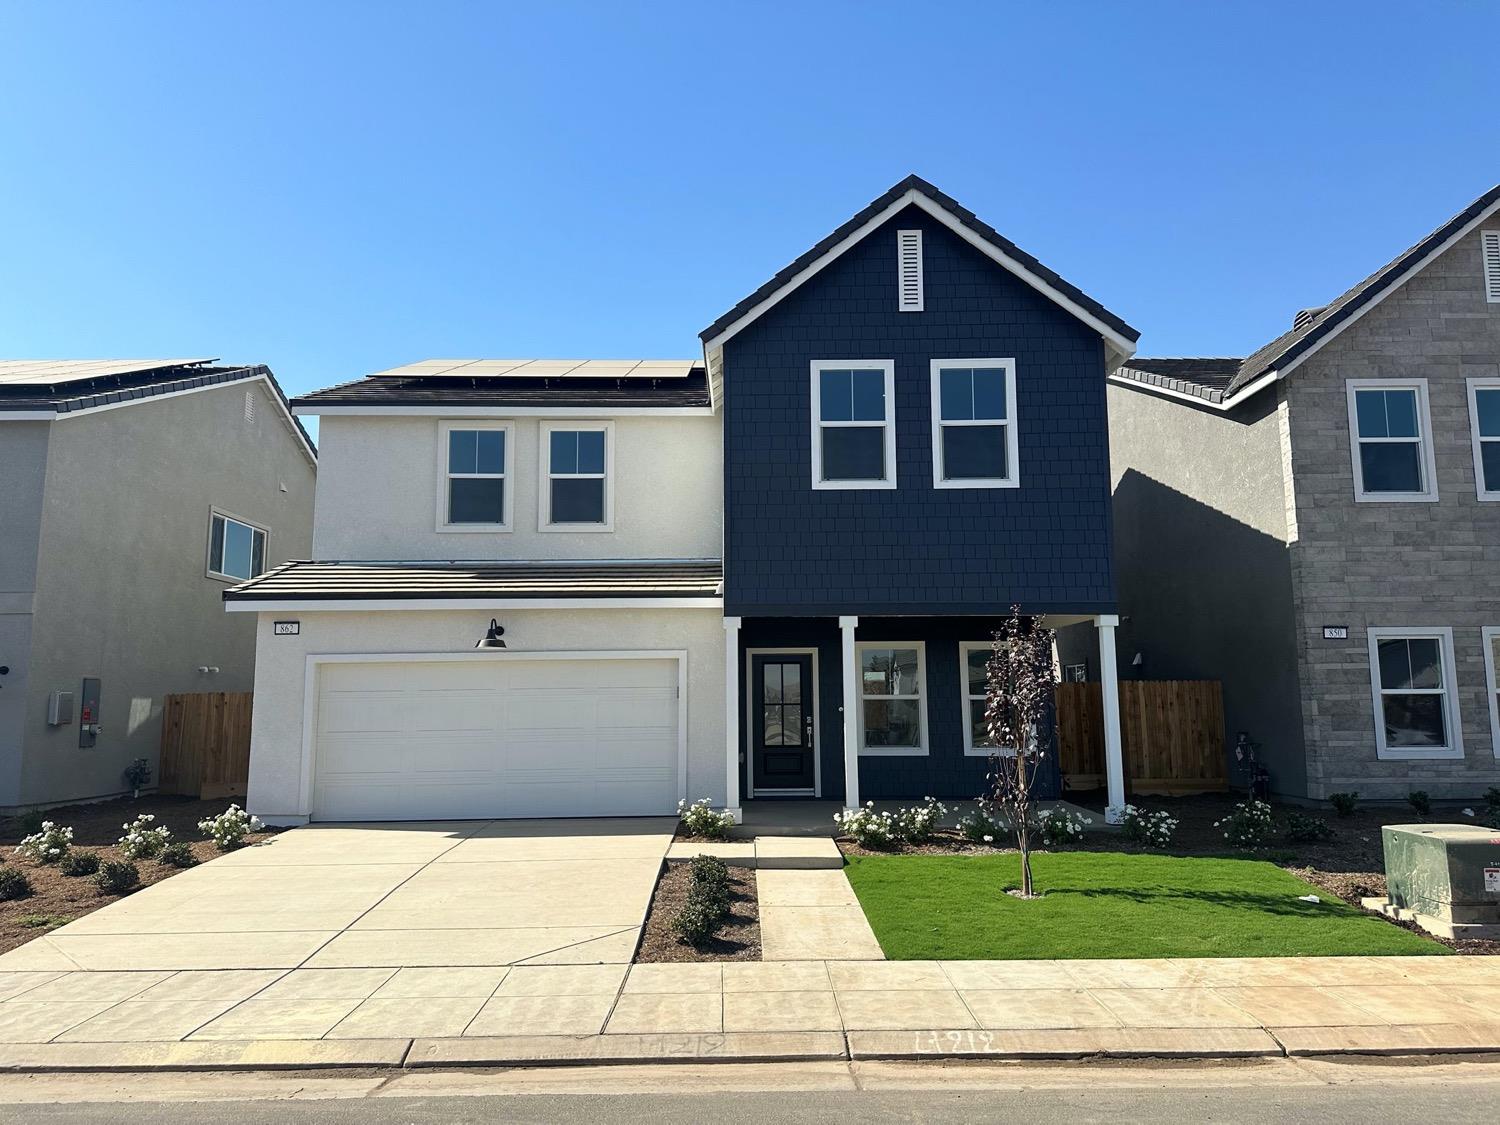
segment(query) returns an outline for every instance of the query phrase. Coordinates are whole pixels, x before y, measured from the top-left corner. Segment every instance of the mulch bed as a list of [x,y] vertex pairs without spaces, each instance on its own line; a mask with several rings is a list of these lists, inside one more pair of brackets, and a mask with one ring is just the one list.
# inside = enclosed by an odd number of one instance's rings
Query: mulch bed
[[[1240,851],[1229,845],[1213,822],[1224,819],[1243,798],[1243,794],[1226,793],[1179,797],[1142,797],[1132,802],[1148,811],[1166,811],[1179,821],[1170,846],[1160,852],[1126,840],[1121,832],[1097,830],[1103,820],[1102,801],[1068,793],[1067,799],[1086,808],[1096,822],[1083,844],[1058,850],[1079,851],[1098,850],[1190,856],[1233,856],[1270,861],[1334,896],[1358,907],[1361,898],[1386,894],[1381,827],[1387,824],[1416,823],[1420,818],[1408,808],[1360,806],[1347,818],[1326,810],[1272,804],[1279,825],[1290,811],[1323,818],[1334,830],[1334,837],[1328,841],[1295,843],[1280,836],[1258,851]],[[837,843],[845,855],[934,854],[998,854],[1015,848],[971,843],[956,832],[945,828],[930,843],[881,851],[862,848],[846,837]],[[1437,938],[1410,924],[1387,921],[1433,938],[1462,954],[1500,955],[1500,941],[1457,941]],[[1471,821],[1452,809],[1435,809],[1427,819],[1435,823]],[[1009,835],[997,836],[995,845],[1008,844]],[[966,811],[962,802],[947,802],[950,807]]]
[[635,960],[639,962],[695,962],[758,961],[762,958],[755,875],[753,869],[730,866],[729,881],[731,895],[730,912],[715,937],[699,948],[680,940],[671,930],[671,922],[686,900],[690,883],[688,862],[673,861],[666,863],[656,886]]
[[[13,854],[16,845],[34,830],[19,817],[0,821],[0,863],[25,871],[35,892],[27,898],[0,902],[0,953],[14,948],[123,896],[101,893],[89,876],[65,877],[55,865],[41,865]],[[232,799],[204,801],[183,797],[147,795],[137,799],[121,798],[103,802],[61,807],[44,811],[41,818],[74,829],[73,849],[97,851],[102,862],[123,860],[114,844],[123,834],[123,825],[141,815],[151,814],[172,832],[174,840],[190,842],[194,856],[202,863],[222,855],[211,841],[203,839],[197,822],[221,813],[232,803],[242,803]],[[178,874],[182,869],[163,865],[154,860],[135,860],[144,887]],[[279,829],[269,829],[246,838],[252,844],[267,839]]]

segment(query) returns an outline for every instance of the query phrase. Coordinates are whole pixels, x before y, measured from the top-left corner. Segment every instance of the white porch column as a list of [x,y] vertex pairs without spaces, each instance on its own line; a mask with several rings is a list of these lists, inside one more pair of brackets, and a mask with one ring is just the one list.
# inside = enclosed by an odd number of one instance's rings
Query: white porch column
[[739,699],[740,665],[739,643],[740,617],[725,617],[725,663],[726,798],[725,809],[732,814],[736,823],[743,823],[740,785],[740,706]]
[[845,810],[857,809],[860,803],[858,770],[859,760],[858,708],[861,700],[855,649],[855,630],[859,620],[857,616],[839,616],[838,621],[841,633],[841,661],[842,683],[845,786]]
[[1118,615],[1099,615],[1095,619],[1099,639],[1100,671],[1103,705],[1103,717],[1107,787],[1108,794],[1106,819],[1108,823],[1119,823],[1122,818],[1118,813],[1111,815],[1110,810],[1123,809],[1126,802],[1122,743],[1120,721],[1115,629],[1119,622]]

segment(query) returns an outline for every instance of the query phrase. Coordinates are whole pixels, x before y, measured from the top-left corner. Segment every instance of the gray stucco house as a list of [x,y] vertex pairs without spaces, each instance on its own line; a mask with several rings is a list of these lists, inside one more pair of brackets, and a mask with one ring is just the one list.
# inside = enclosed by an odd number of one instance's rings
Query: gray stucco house
[[[1289,331],[1247,358],[1131,359],[1109,378],[1110,437],[1120,608],[1118,659],[1124,675],[1222,680],[1230,745],[1241,730],[1257,743],[1275,794],[1318,800],[1340,790],[1390,800],[1421,788],[1437,798],[1469,798],[1500,782],[1500,708],[1496,695],[1500,645],[1500,193],[1498,186],[1326,306],[1298,311]],[[1063,656],[1099,678],[1089,637],[1070,637]]]
[[0,361],[0,736],[0,812],[115,795],[126,788],[121,774],[135,758],[157,765],[163,694],[195,691],[250,691],[254,683],[254,623],[222,613],[221,591],[282,561],[310,554],[316,461],[315,450],[266,366],[220,366],[205,358],[125,361]]

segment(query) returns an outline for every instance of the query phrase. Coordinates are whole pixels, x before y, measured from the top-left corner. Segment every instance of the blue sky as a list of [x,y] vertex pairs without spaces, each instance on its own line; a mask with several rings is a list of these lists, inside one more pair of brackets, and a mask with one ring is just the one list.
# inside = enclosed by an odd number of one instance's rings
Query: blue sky
[[200,355],[269,363],[292,394],[419,358],[453,356],[692,356],[700,328],[908,171],[923,175],[1142,330],[1141,354],[1243,354],[1283,330],[1296,308],[1324,302],[1500,180],[1500,119],[1492,96],[1500,4],[1486,3],[746,3],[83,3],[0,1],[0,354],[10,357]]

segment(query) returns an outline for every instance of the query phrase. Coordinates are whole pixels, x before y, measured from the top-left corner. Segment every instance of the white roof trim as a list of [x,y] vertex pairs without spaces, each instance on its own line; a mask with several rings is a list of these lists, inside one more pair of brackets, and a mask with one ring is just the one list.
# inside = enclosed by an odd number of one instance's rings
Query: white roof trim
[[366,406],[322,406],[311,404],[294,406],[291,413],[300,416],[394,416],[514,418],[521,417],[607,419],[617,417],[666,417],[711,416],[715,413],[711,406],[685,407],[629,407],[469,406],[396,405]]
[[722,597],[524,598],[494,598],[310,599],[250,600],[237,599],[224,602],[226,612],[280,613],[353,611],[358,612],[383,611],[497,610],[535,609],[552,610],[585,609],[700,609],[722,611]]
[[1099,333],[1123,359],[1134,354],[1136,345],[1006,254],[992,243],[968,228],[946,209],[919,190],[914,188],[907,191],[753,307],[705,344],[705,355],[719,349],[731,338],[904,208],[914,204],[1019,278]]
[[1215,411],[1226,412],[1234,408],[1263,388],[1277,381],[1282,373],[1274,368],[1230,397],[1218,402],[1185,392],[1128,378],[1115,372],[1108,375],[1108,381],[1140,392],[1159,395]]

